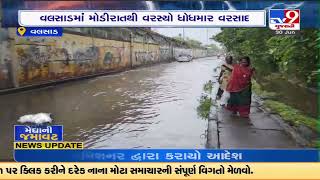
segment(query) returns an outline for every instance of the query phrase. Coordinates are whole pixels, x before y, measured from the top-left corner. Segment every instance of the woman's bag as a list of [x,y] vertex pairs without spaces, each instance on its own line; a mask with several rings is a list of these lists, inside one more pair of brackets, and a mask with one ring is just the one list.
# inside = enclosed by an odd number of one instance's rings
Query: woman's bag
[[230,93],[228,91],[224,91],[221,98],[220,102],[220,106],[221,104],[222,106],[227,104],[230,97]]

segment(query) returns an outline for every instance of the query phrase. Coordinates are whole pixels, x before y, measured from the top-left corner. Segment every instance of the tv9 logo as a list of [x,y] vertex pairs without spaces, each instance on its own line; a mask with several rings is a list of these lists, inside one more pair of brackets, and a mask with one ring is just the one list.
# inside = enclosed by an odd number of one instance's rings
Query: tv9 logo
[[281,9],[270,9],[269,14],[269,28],[273,30],[300,30],[300,10],[296,9],[295,10]]

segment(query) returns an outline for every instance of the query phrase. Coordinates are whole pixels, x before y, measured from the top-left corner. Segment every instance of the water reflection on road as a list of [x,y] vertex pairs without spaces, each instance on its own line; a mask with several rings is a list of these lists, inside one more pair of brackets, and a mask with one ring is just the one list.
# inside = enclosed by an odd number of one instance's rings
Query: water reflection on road
[[205,82],[212,79],[213,69],[221,63],[214,58],[203,58],[185,63],[172,63],[137,69],[122,73],[69,83],[53,87],[15,94],[0,96],[0,105],[1,109],[0,116],[0,142],[6,146],[0,146],[0,159],[10,159],[12,154],[13,126],[18,118],[25,114],[44,112],[49,112],[53,114],[55,124],[64,124],[64,140],[73,141],[84,141],[86,148],[204,148],[206,141],[205,134],[207,122],[198,117],[196,109]]

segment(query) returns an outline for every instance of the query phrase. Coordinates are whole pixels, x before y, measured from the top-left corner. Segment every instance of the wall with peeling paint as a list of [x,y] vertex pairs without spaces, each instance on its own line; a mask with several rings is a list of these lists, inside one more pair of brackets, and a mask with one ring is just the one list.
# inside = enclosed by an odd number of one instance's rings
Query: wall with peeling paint
[[[104,73],[124,70],[129,68],[158,63],[166,61],[173,61],[178,54],[187,52],[192,54],[194,58],[206,56],[206,51],[201,49],[195,50],[179,47],[175,44],[161,35],[153,34],[149,32],[135,30],[130,32],[126,29],[122,28],[95,29],[85,28],[69,28],[64,33],[63,37],[53,38],[34,37],[30,38],[16,36],[16,28],[0,29],[0,89],[4,89],[39,84],[51,81],[56,81],[100,73]],[[114,36],[117,29],[118,35]],[[110,33],[114,35],[110,38]]]
[[1,29],[0,27],[0,89],[9,88],[7,87],[12,87],[12,83],[11,85],[12,79],[10,74],[11,64],[11,60],[9,52],[10,52],[10,46],[8,40],[7,42],[8,37],[8,33],[6,29]]

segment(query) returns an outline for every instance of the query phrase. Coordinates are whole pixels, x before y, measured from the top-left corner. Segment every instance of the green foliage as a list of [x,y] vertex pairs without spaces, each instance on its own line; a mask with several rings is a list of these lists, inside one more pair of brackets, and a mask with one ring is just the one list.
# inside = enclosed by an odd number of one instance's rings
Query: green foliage
[[[319,149],[320,147],[320,139],[316,140],[314,140],[310,143],[310,147],[316,148]],[[320,155],[320,154],[319,153],[319,155]]]
[[211,92],[212,94],[213,85],[211,80],[210,80],[204,84],[203,89],[204,93],[201,96],[199,102],[199,106],[197,108],[197,112],[198,116],[202,118],[203,119],[207,119],[209,118],[210,110],[212,103],[212,99],[210,98]]
[[304,125],[310,128],[314,131],[317,132],[317,125],[320,123],[314,118],[312,118],[304,115],[299,111],[297,109],[293,108],[292,107],[280,102],[271,100],[266,100],[264,103],[265,106],[269,108],[273,111],[280,115],[282,119],[286,121],[291,125],[295,126]]
[[212,82],[210,81],[208,81],[208,82],[204,84],[203,89],[206,93],[211,94],[213,86]]
[[261,86],[255,81],[252,81],[252,88],[253,92],[263,98],[272,98],[276,96],[276,93],[274,92],[270,92],[263,90]]
[[176,38],[176,40],[181,42],[181,43],[185,44],[190,48],[203,48],[202,45],[203,44],[199,41],[192,39],[188,38],[188,36],[185,40],[180,36],[176,37],[174,37],[175,40]]
[[211,44],[207,45],[207,48],[213,51],[221,51],[221,48],[219,47],[215,44]]
[[315,141],[315,142],[313,146],[314,147],[319,149],[320,147],[320,140],[319,140]]
[[320,36],[319,30],[315,29],[309,29],[303,30],[295,35],[290,35],[286,36],[280,35],[275,35],[271,30],[263,28],[224,28],[221,33],[212,38],[223,44],[229,52],[237,58],[245,55],[251,57],[253,66],[257,69],[257,74],[263,76],[273,72],[279,72],[289,78],[297,78],[306,83],[306,85],[315,86],[317,81],[316,77],[319,72],[317,67],[319,60]]
[[217,54],[215,55],[219,54],[223,54],[224,52],[224,50],[220,47],[215,44],[209,44],[211,45],[207,45],[206,47],[209,54]]
[[197,112],[198,116],[202,118],[203,119],[207,119],[209,118],[210,110],[212,102],[210,101],[212,101],[210,97],[206,95],[202,95],[199,102],[200,103],[198,107],[197,108]]

